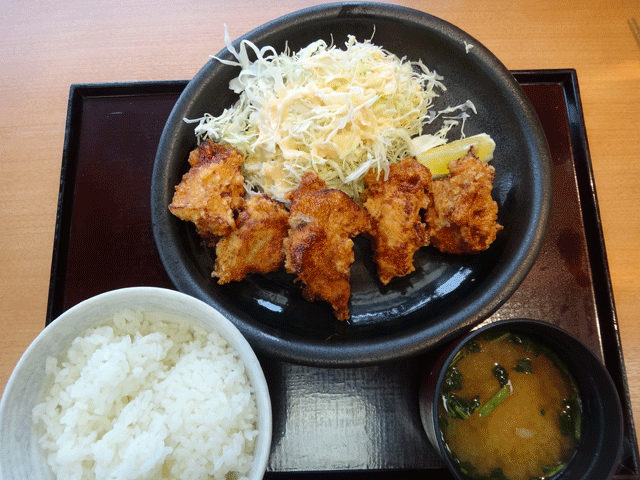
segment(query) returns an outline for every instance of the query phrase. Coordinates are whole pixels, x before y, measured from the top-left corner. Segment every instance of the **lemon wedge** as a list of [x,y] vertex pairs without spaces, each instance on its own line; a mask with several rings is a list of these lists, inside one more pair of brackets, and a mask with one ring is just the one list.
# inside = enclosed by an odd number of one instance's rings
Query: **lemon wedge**
[[433,176],[447,175],[449,171],[447,166],[450,161],[459,159],[463,156],[473,147],[474,153],[481,161],[488,162],[492,160],[495,147],[495,143],[491,137],[487,134],[478,134],[478,135],[467,137],[444,144],[429,149],[415,154],[417,161],[429,168]]

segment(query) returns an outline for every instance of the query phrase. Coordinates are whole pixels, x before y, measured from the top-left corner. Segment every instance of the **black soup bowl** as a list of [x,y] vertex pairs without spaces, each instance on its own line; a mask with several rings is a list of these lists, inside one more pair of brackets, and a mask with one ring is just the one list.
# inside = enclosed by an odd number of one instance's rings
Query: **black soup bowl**
[[[609,478],[614,474],[621,458],[623,446],[624,422],[621,404],[616,388],[608,372],[597,356],[584,344],[564,330],[550,323],[526,318],[518,318],[493,322],[476,329],[448,344],[426,369],[420,390],[419,403],[421,420],[430,441],[457,480],[467,480],[472,477],[460,471],[460,466],[465,466],[463,461],[450,454],[441,431],[439,405],[447,389],[446,384],[451,386],[451,375],[446,375],[450,365],[469,351],[468,346],[478,339],[487,335],[493,338],[507,332],[531,340],[551,353],[569,373],[578,392],[582,410],[579,439],[574,453],[563,469],[548,476],[556,480],[597,480]],[[506,403],[504,408],[511,408],[509,415],[521,415]],[[518,427],[521,422],[515,421],[509,428]],[[471,415],[481,415],[479,409]]]
[[[468,256],[445,255],[428,246],[415,253],[415,272],[384,286],[377,279],[368,241],[361,237],[355,238],[355,261],[351,268],[350,320],[337,321],[327,303],[306,301],[292,275],[282,272],[265,275],[251,275],[241,281],[219,286],[211,276],[216,252],[204,246],[192,225],[173,216],[168,209],[176,186],[189,168],[187,157],[197,144],[193,125],[183,120],[200,118],[206,113],[218,115],[238,99],[228,86],[240,69],[211,59],[186,86],[168,119],[158,147],[151,181],[151,209],[154,238],[163,264],[175,287],[214,306],[234,323],[258,352],[294,363],[330,367],[361,366],[414,356],[459,334],[487,318],[514,292],[535,262],[545,231],[551,203],[551,161],[548,144],[536,113],[511,73],[481,43],[451,24],[419,11],[380,3],[349,2],[308,8],[271,21],[232,43],[237,51],[241,40],[249,40],[259,47],[270,46],[282,53],[287,45],[292,53],[319,39],[342,48],[350,34],[360,41],[369,40],[401,58],[422,62],[443,77],[447,89],[434,101],[434,110],[472,101],[478,111],[465,122],[465,135],[488,133],[496,143],[492,164],[496,171],[493,195],[499,207],[498,221],[505,226],[487,252]],[[217,57],[232,60],[233,56],[225,47]]]

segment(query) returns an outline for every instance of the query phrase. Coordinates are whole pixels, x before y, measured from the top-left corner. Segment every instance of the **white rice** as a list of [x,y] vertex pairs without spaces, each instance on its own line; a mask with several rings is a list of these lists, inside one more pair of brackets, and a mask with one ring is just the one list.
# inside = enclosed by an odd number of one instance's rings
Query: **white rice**
[[253,391],[243,364],[234,351],[217,332],[210,332],[163,314],[125,310],[116,314],[105,326],[89,330],[75,340],[63,359],[49,358],[45,368],[53,383],[44,401],[33,409],[33,419],[36,427],[44,431],[39,442],[57,479],[206,479],[244,478],[251,468],[257,434],[257,409]]

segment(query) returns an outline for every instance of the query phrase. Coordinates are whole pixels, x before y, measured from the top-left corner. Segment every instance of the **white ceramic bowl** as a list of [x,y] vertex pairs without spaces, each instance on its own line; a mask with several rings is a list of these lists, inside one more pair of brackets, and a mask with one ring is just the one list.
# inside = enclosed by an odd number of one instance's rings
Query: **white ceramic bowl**
[[162,311],[178,315],[206,329],[218,331],[236,351],[243,362],[256,395],[259,434],[254,453],[254,464],[248,478],[257,480],[262,478],[266,469],[270,451],[272,434],[272,413],[268,387],[260,364],[252,348],[235,326],[214,308],[195,298],[173,290],[149,287],[131,287],[112,291],[90,298],[66,311],[42,331],[25,352],[16,366],[8,382],[0,403],[0,479],[12,480],[55,479],[39,448],[31,413],[35,405],[44,400],[43,385],[45,381],[45,361],[48,356],[60,357],[70,347],[72,340],[89,328],[98,326],[116,312],[123,309]]

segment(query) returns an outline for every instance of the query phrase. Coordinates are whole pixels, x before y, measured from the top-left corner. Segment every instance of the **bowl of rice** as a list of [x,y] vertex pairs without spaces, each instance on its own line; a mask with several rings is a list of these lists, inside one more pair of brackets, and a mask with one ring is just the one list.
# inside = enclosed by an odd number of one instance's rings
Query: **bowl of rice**
[[268,387],[258,358],[239,330],[214,308],[195,298],[173,290],[149,287],[132,287],[107,292],[86,300],[63,313],[40,333],[20,359],[8,382],[0,404],[0,478],[25,479],[100,479],[105,478],[150,479],[261,479],[266,469],[271,446],[272,416]]

